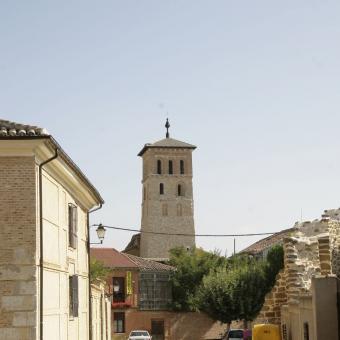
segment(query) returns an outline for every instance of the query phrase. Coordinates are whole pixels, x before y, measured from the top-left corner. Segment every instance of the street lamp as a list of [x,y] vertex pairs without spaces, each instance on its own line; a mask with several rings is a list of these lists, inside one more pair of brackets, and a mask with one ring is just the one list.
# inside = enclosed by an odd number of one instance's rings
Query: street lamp
[[106,230],[101,223],[100,223],[97,228],[96,231],[98,238],[100,242],[96,243],[90,243],[93,244],[102,244],[105,236]]
[[96,230],[98,238],[99,239],[101,244],[102,244],[104,239],[106,230],[102,225],[101,222]]

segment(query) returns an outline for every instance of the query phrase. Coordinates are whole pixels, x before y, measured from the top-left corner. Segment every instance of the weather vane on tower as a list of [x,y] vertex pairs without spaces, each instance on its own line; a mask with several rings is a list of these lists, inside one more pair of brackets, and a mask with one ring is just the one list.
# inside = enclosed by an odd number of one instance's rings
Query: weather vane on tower
[[169,138],[170,134],[169,136],[169,132],[170,124],[168,119],[167,117],[165,126],[167,130],[166,134],[166,138]]

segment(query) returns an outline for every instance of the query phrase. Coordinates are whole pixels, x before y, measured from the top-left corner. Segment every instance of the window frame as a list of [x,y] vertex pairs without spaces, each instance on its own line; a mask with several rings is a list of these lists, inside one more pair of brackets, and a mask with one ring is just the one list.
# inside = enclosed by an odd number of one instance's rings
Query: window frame
[[177,187],[177,194],[179,197],[183,196],[183,186],[180,184],[178,184]]
[[168,162],[168,173],[169,175],[173,175],[173,162],[174,161],[170,160]]
[[180,174],[183,175],[185,174],[184,160],[180,160]]
[[[125,302],[126,298],[126,291],[125,293],[126,282],[125,277],[112,277],[112,302]],[[113,289],[114,283],[116,281],[117,281],[120,287],[120,291],[117,293],[115,293]]]
[[162,173],[162,161],[161,160],[157,160],[157,174],[161,175]]
[[[113,332],[116,333],[125,333],[125,312],[113,312],[112,316],[113,318]],[[121,321],[122,321],[122,326],[120,329],[118,322]],[[117,316],[122,316],[122,318],[118,318]]]

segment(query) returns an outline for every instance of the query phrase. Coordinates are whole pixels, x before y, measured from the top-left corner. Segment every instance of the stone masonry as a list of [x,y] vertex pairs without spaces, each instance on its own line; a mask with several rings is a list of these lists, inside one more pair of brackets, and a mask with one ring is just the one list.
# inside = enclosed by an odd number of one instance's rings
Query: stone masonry
[[[149,146],[145,145],[145,150],[140,154],[143,158],[143,179],[142,220],[141,231],[152,232],[188,234],[192,236],[173,236],[145,233],[142,232],[140,244],[140,257],[159,259],[165,259],[169,257],[169,250],[175,247],[182,246],[186,248],[192,248],[195,244],[194,232],[195,234],[194,223],[192,173],[192,151],[195,147],[189,144],[184,143],[168,138]],[[181,172],[181,163],[183,167]]]
[[34,157],[0,157],[0,164],[0,289],[0,339],[18,339],[22,340],[35,338],[36,330],[36,313],[37,297],[36,286],[37,276],[35,263],[36,243],[36,179]]
[[295,224],[297,230],[293,236],[284,239],[284,269],[278,274],[276,282],[271,292],[267,294],[264,305],[254,323],[268,322],[277,324],[281,324],[281,311],[283,306],[290,305],[298,305],[300,298],[311,297],[311,288],[312,278],[322,275],[325,276],[333,274],[339,276],[340,262],[340,221],[335,215],[334,210],[332,213],[324,214],[320,220],[311,221]]

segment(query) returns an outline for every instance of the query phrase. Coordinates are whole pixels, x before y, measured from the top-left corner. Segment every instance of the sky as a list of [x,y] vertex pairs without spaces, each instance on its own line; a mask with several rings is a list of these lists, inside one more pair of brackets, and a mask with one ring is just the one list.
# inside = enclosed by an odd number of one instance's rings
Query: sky
[[[137,154],[145,143],[157,141],[165,137],[165,119],[169,116],[171,137],[196,145],[193,157],[195,216],[196,233],[250,233],[273,232],[292,227],[296,221],[319,218],[324,209],[340,207],[340,2],[329,0],[271,1],[211,0],[161,1],[157,0],[91,1],[24,1],[1,0],[0,5],[0,118],[45,127],[100,191],[105,201],[103,208],[91,216],[91,222],[120,227],[140,228],[141,215],[141,188],[142,160]],[[218,250],[229,256],[233,250],[233,238],[196,238],[197,245],[207,250]],[[103,246],[123,249],[133,234],[129,232],[108,230]],[[236,252],[256,241],[258,237],[236,238]],[[93,232],[92,241],[98,241]]]

